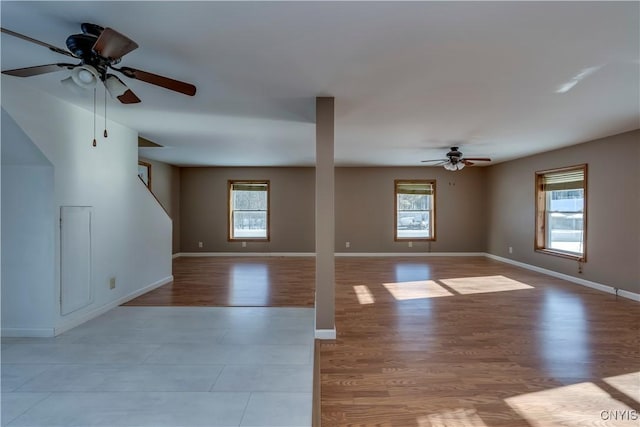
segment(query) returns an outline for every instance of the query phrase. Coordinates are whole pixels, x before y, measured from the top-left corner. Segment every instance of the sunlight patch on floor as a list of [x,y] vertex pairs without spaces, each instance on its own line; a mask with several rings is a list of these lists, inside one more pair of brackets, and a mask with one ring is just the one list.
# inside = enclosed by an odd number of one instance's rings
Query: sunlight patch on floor
[[438,297],[449,296],[454,295],[432,280],[428,280],[424,281],[401,282],[393,283],[382,284],[395,299],[400,301],[407,300],[431,298]]
[[375,303],[375,299],[373,295],[369,289],[366,285],[357,285],[353,286],[358,302],[362,305],[372,304]]
[[418,427],[487,427],[487,426],[478,415],[475,409],[465,409],[461,408],[435,414],[431,414],[417,419]]
[[633,409],[612,397],[605,391],[593,383],[586,382],[553,389],[525,394],[505,399],[505,402],[533,427],[547,427],[556,425],[567,427],[575,427],[591,425],[601,425],[609,427],[638,427],[637,418],[633,419],[633,414],[638,414]]
[[615,388],[629,397],[640,403],[640,371],[632,373],[626,374],[605,378],[604,377],[603,381]]
[[486,276],[445,279],[440,281],[460,294],[470,294],[485,293],[509,291],[525,289],[533,289],[533,287],[523,283],[498,274],[497,276]]

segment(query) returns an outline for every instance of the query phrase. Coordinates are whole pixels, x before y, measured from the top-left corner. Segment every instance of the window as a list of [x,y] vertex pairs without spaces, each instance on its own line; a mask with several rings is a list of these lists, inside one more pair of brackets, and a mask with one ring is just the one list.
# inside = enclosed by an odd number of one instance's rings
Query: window
[[413,180],[409,181],[401,180],[395,180],[395,240],[435,240],[435,181],[425,180]]
[[229,181],[228,186],[229,190],[228,201],[229,231],[229,240],[269,240],[269,181]]
[[538,251],[585,261],[586,257],[586,213],[587,179],[587,164],[565,168],[536,172],[536,238],[535,249]]

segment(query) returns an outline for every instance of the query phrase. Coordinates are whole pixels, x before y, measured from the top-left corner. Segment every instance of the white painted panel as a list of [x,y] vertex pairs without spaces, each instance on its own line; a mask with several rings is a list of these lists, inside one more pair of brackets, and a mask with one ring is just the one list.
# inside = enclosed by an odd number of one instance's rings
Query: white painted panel
[[91,288],[91,222],[92,208],[84,206],[62,206],[60,214],[61,222],[61,302],[61,314],[66,315],[90,304],[92,295]]

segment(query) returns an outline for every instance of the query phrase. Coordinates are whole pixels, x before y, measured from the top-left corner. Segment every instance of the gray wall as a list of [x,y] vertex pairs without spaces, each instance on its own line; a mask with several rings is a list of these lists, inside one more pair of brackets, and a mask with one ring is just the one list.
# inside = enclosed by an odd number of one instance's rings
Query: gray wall
[[180,252],[180,168],[169,164],[140,157],[139,160],[146,162],[151,164],[151,191],[172,220],[173,225],[172,240],[172,254]]
[[[441,167],[373,167],[336,168],[336,252],[484,252],[486,245],[486,231],[485,168],[467,168],[458,172],[450,172]],[[408,242],[394,242],[394,183],[394,179],[436,179],[436,242],[413,242],[413,248],[408,248]],[[350,248],[345,247],[345,242],[350,242]]]
[[[640,130],[618,135],[504,163],[489,167],[487,173],[488,195],[488,231],[487,252],[503,257],[634,292],[640,292]],[[534,251],[535,205],[534,175],[536,171],[579,164],[588,163],[587,248],[587,261],[584,265],[582,274],[578,274],[578,262]],[[513,246],[513,254],[508,253],[508,246]]]
[[[483,252],[486,247],[486,223],[485,168],[471,168],[455,173],[439,168],[411,167],[355,168],[336,168],[335,209],[335,228],[336,252]],[[314,252],[315,214],[314,206],[315,192],[314,168],[181,168],[181,252]],[[271,242],[248,242],[246,248],[242,248],[240,242],[227,242],[227,179],[271,179]],[[393,237],[394,179],[436,179],[436,242],[413,242],[413,248],[409,248],[407,242],[395,242]],[[344,247],[347,240],[352,246],[348,249]],[[198,241],[203,241],[203,248],[198,248]]]
[[[315,211],[314,168],[236,168],[214,167],[212,168],[181,168],[180,199],[181,221],[181,252],[315,252]],[[270,222],[271,230],[269,242],[247,242],[246,248],[242,248],[240,242],[229,242],[227,230],[227,183],[228,179],[270,180]],[[198,247],[199,241],[203,242],[203,248]]]
[[[456,173],[433,167],[336,167],[335,212],[336,252],[485,252],[634,292],[640,291],[640,130],[614,136],[484,168],[468,168]],[[180,252],[314,252],[314,168],[213,168],[181,168],[178,176],[173,178],[173,200],[179,199],[181,221]],[[534,174],[538,170],[588,163],[588,186],[587,261],[580,275],[577,262],[534,251]],[[271,242],[248,242],[245,249],[237,242],[227,242],[227,179],[271,179]],[[411,249],[406,242],[395,242],[393,238],[394,179],[436,179],[436,242],[414,242]],[[198,249],[198,241],[203,241],[204,247]],[[508,253],[508,246],[513,247],[513,254]]]
[[172,219],[173,223],[172,248],[172,253],[175,254],[181,252],[181,212],[180,208],[181,184],[181,169],[175,166],[171,166],[171,188],[170,192],[171,196],[171,200],[169,204],[169,214]]

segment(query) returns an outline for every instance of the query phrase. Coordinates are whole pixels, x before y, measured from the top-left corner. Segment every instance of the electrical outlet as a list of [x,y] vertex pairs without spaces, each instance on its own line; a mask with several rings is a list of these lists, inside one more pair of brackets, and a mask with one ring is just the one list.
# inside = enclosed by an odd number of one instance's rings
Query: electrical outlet
[[115,289],[116,285],[116,277],[111,277],[109,281],[109,288],[111,289]]
[[346,248],[350,248],[350,242],[346,242],[345,245]]
[[409,241],[408,243],[408,247],[411,248],[413,247],[413,242]]
[[510,245],[508,248],[509,255],[510,254],[514,253],[513,252],[513,249]]
[[203,242],[201,241],[198,242],[198,247],[201,248],[203,248]]
[[245,248],[247,247],[247,242],[243,241],[241,245],[244,249]]

